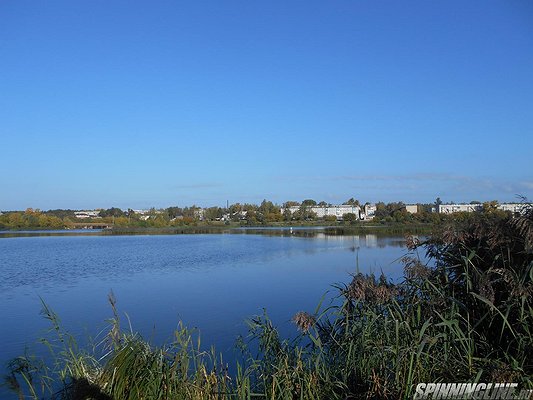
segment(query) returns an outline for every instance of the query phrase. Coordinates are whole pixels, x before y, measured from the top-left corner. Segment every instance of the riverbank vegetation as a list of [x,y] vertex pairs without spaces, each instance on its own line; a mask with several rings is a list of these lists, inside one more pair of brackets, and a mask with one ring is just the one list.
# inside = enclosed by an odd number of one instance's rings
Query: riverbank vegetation
[[113,296],[109,298],[114,311],[108,335],[91,350],[78,348],[72,337],[62,331],[57,317],[45,305],[43,314],[51,321],[55,339],[46,341],[54,356],[54,363],[38,362],[30,357],[20,357],[12,361],[7,381],[15,392],[35,398],[42,396],[70,399],[327,399],[368,398],[389,399],[412,398],[415,385],[421,382],[514,382],[533,390],[533,209],[527,208],[523,215],[515,217],[491,210],[448,222],[424,242],[410,236],[407,242],[410,253],[404,257],[405,277],[401,283],[390,282],[386,277],[355,273],[350,283],[337,286],[338,298],[331,305],[300,312],[292,318],[298,333],[293,339],[283,339],[265,314],[249,320],[250,336],[240,342],[241,362],[230,370],[218,353],[203,346],[196,333],[181,326],[175,331],[173,342],[162,346],[153,345],[130,330],[122,330]]
[[[270,201],[264,200],[260,205],[235,203],[226,207],[213,207],[202,209],[196,206],[186,207],[169,207],[165,209],[135,210],[129,209],[125,211],[118,208],[102,209],[81,215],[74,210],[51,210],[45,211],[29,208],[24,211],[15,211],[0,213],[0,230],[45,230],[95,228],[111,228],[117,231],[134,231],[198,227],[210,227],[273,226],[277,227],[290,226],[314,226],[343,227],[333,232],[337,234],[343,232],[351,233],[359,230],[383,230],[383,226],[393,229],[397,232],[407,227],[413,232],[428,232],[432,227],[442,225],[454,220],[468,219],[467,212],[444,214],[435,212],[437,203],[433,204],[418,204],[416,213],[408,212],[404,203],[398,202],[388,203],[378,202],[375,206],[375,213],[372,219],[350,213],[344,214],[342,220],[333,215],[328,215],[320,218],[309,208],[315,206],[330,206],[325,201],[318,202],[308,199],[301,202],[289,201],[280,206]],[[502,213],[496,209],[497,202],[488,202],[483,204],[483,210],[491,210]],[[345,204],[360,207],[359,201],[352,199],[346,200]],[[298,207],[295,212],[288,211],[288,207]]]

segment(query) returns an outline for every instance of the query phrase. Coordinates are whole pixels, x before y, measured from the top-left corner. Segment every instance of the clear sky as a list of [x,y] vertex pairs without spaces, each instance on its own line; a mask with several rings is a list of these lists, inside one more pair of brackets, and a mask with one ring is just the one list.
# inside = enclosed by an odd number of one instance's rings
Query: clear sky
[[490,200],[513,201],[519,193],[533,199],[533,1],[307,1],[40,1],[2,0],[0,8],[0,210],[35,208],[159,207],[192,205],[211,206],[227,203],[316,199],[338,204],[351,197],[364,201],[395,201],[414,202]]

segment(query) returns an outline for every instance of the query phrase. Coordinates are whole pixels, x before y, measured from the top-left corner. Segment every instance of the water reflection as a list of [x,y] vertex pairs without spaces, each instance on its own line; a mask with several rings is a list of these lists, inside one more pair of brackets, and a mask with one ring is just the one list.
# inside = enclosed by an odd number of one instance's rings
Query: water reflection
[[70,230],[64,229],[66,230],[37,230],[15,231],[4,231],[0,230],[0,238],[34,237],[61,236],[84,236],[101,235],[105,233],[105,231],[101,229],[75,229]]
[[121,236],[172,235],[193,234],[198,235],[207,234],[260,235],[270,237],[285,237],[314,238],[333,242],[352,243],[352,248],[368,247],[367,248],[405,247],[405,239],[396,235],[385,233],[349,234],[339,234],[338,230],[333,230],[329,227],[247,227],[223,229],[206,227],[198,228],[183,228],[159,230],[127,230],[117,231],[97,229],[62,230],[48,230],[44,231],[40,230],[30,231],[0,231],[0,238],[35,237],[66,236]]

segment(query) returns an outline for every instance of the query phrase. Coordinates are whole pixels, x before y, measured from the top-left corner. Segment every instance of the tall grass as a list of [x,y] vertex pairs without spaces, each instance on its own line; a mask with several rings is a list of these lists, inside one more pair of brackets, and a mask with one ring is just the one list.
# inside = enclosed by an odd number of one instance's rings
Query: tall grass
[[[230,376],[221,356],[213,349],[204,351],[197,333],[179,324],[172,342],[163,346],[154,346],[133,332],[122,329],[113,297],[109,299],[114,313],[108,334],[90,351],[79,349],[72,337],[62,330],[57,316],[43,304],[44,315],[50,320],[56,340],[44,342],[53,354],[54,363],[49,365],[27,356],[12,361],[8,383],[21,396],[73,399],[249,399],[255,398],[284,399],[411,398],[418,382],[517,382],[527,388],[533,388],[533,212],[530,208],[524,215],[515,219],[499,213],[474,215],[467,221],[449,226],[422,243],[412,237],[407,241],[411,253],[404,258],[405,278],[401,283],[392,283],[383,276],[355,274],[349,284],[337,286],[338,300],[328,307],[318,306],[314,313],[300,312],[292,318],[299,333],[293,340],[282,339],[266,314],[249,320],[250,340],[255,346],[241,345],[243,360],[236,365],[236,373]],[[425,265],[420,251],[426,252],[432,266]]]

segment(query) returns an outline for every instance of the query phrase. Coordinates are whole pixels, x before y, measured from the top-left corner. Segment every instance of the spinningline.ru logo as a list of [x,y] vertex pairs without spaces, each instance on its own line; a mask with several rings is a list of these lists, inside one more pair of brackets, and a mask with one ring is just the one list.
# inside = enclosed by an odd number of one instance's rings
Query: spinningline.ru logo
[[469,399],[512,400],[533,400],[533,390],[523,389],[519,391],[517,383],[419,383],[416,387],[413,399]]

